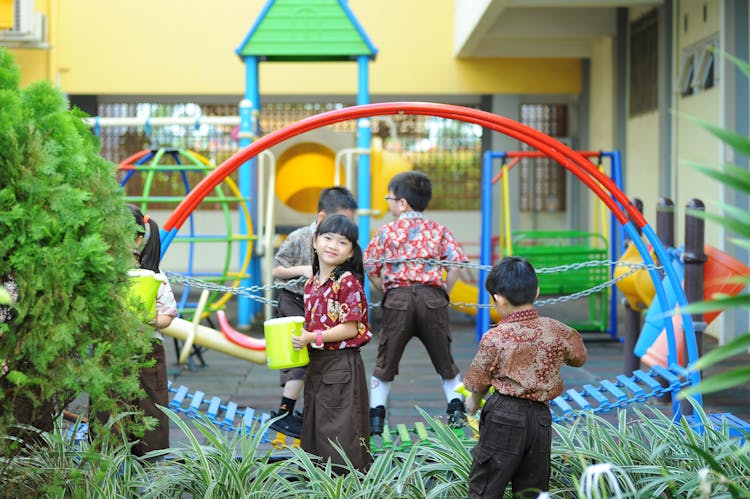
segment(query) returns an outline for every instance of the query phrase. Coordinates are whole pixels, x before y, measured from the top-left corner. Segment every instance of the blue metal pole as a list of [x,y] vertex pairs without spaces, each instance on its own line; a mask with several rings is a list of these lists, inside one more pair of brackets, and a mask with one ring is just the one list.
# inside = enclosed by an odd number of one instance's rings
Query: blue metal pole
[[[369,154],[359,155],[357,192],[358,204],[361,211],[358,216],[359,244],[364,252],[370,240],[370,225],[371,193],[370,172],[371,158]],[[357,105],[369,104],[369,60],[367,56],[359,56],[357,60],[358,64],[358,84]],[[362,149],[371,150],[371,131],[369,118],[359,118],[358,125],[357,146]],[[365,290],[367,301],[370,302],[370,287],[366,285]]]
[[[357,192],[358,204],[362,211],[358,218],[359,234],[359,243],[363,250],[369,242],[370,234],[370,216],[369,211],[371,207],[370,154],[359,155],[358,180],[358,187]],[[357,105],[369,104],[369,58],[365,56],[358,56],[358,86]],[[358,123],[358,133],[357,144],[358,148],[370,150],[371,146],[371,131],[369,118],[359,118]]]
[[[257,115],[260,103],[258,69],[258,59],[254,57],[248,57],[244,59],[246,70],[246,89],[244,98],[239,104],[240,124],[239,142],[241,148],[249,146],[256,137],[257,131]],[[251,219],[253,226],[257,226],[258,215],[257,198],[257,171],[256,164],[257,160],[254,158],[239,167],[239,189],[242,198],[252,200],[249,204]],[[242,328],[248,328],[251,321],[260,311],[259,302],[253,301],[246,297],[240,296],[238,300],[238,326]],[[261,284],[260,261],[257,256],[252,255],[249,267],[249,278],[242,279],[240,286],[247,287]],[[239,257],[240,264],[244,261],[249,246],[246,240],[242,240],[240,244]],[[243,217],[239,217],[239,232],[241,236],[250,235],[250,230],[247,226]]]
[[[483,155],[482,163],[481,198],[481,223],[480,246],[480,266],[485,267],[491,265],[492,250],[491,246],[492,232],[492,184],[493,162],[494,158],[504,158],[506,153],[498,153],[491,151],[486,151]],[[476,338],[479,342],[484,333],[488,329],[490,321],[490,310],[486,308],[479,308],[477,313],[476,332]],[[480,268],[478,275],[478,305],[490,303],[489,297],[485,287],[485,282],[488,271]]]
[[[623,250],[620,245],[624,239],[623,234],[624,230],[610,209],[610,261],[617,261]],[[623,191],[622,178],[622,167],[620,150],[603,154],[609,157],[611,162],[611,177],[616,186]],[[616,286],[611,288],[609,322],[610,335],[613,340],[618,338],[617,332],[618,294]],[[614,275],[614,263],[610,270],[610,276]]]

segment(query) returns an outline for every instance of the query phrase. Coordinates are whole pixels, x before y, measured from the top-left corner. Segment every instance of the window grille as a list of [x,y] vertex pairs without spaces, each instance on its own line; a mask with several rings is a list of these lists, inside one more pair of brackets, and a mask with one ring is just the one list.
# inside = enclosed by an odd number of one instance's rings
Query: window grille
[[[468,210],[479,209],[481,185],[481,148],[482,130],[480,126],[453,120],[426,116],[397,115],[392,117],[376,117],[371,120],[373,137],[382,137],[385,149],[401,154],[417,170],[423,171],[429,175],[433,184],[433,196],[429,209]],[[140,150],[162,147],[189,149],[202,155],[218,166],[237,151],[239,146],[231,126],[199,125],[177,126],[102,127],[99,131],[103,156],[116,164]],[[237,105],[214,104],[105,103],[98,106],[98,114],[102,117],[174,117],[235,116],[239,113]],[[319,113],[353,105],[353,103],[329,102],[325,103],[266,103],[259,115],[260,135],[265,134]],[[336,131],[357,133],[356,119],[330,125]],[[137,193],[142,187],[134,176],[126,186],[126,193]],[[158,192],[159,195],[172,195],[176,192]],[[181,185],[178,192],[185,193]]]
[[[566,170],[554,160],[544,157],[539,158],[524,158],[519,165],[520,170],[519,179],[519,211],[524,212],[549,213],[565,212],[567,203],[566,194]],[[520,114],[522,123],[550,136],[564,140],[568,139],[568,106],[564,104],[522,104]],[[526,151],[535,149],[523,143],[520,149]]]
[[658,87],[658,48],[658,12],[655,8],[630,24],[629,51],[629,116],[634,116],[657,109]]

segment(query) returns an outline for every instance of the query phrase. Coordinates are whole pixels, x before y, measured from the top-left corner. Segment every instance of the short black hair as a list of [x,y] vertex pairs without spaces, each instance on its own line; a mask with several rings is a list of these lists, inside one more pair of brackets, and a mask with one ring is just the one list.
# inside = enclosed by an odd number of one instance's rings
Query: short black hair
[[343,210],[356,210],[358,206],[353,194],[346,187],[335,186],[334,187],[323,189],[320,194],[318,204],[318,212],[323,212],[327,215],[331,215]]
[[517,256],[510,256],[504,258],[493,266],[485,282],[485,286],[490,295],[496,294],[504,297],[513,306],[532,304],[536,299],[538,287],[538,279],[534,267],[526,260]]
[[407,171],[395,175],[389,182],[388,189],[396,198],[406,200],[410,207],[416,211],[424,211],[427,207],[431,199],[432,193],[432,187],[430,179],[425,173],[417,171]]
[[[358,242],[359,233],[357,225],[346,216],[339,214],[334,214],[328,216],[319,223],[316,230],[315,237],[328,233],[332,233],[342,235],[352,243],[353,254],[349,259],[335,268],[332,273],[337,280],[344,272],[349,271],[364,285],[364,276],[363,257],[362,250]],[[312,266],[313,274],[317,274],[320,269],[320,265],[317,253],[313,250]]]

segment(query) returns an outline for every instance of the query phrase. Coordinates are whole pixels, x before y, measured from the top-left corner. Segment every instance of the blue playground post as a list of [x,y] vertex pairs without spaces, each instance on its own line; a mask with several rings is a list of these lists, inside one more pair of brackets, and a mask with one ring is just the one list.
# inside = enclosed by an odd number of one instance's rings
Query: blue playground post
[[[244,57],[246,72],[246,85],[245,96],[239,105],[240,121],[240,148],[244,148],[250,145],[257,136],[258,129],[257,118],[260,106],[260,101],[258,75],[258,57]],[[253,227],[257,227],[258,215],[257,199],[251,199],[256,195],[258,182],[257,175],[257,158],[252,158],[241,166],[239,170],[239,190],[243,198],[253,200],[249,203],[251,219]],[[243,328],[249,327],[251,321],[260,311],[260,304],[243,296],[238,296],[238,327]],[[249,278],[241,279],[241,287],[257,286],[261,284],[260,259],[253,253],[249,267]],[[248,250],[248,242],[244,239],[240,241],[239,261],[241,265]],[[240,216],[239,225],[239,232],[241,236],[250,235],[249,229],[246,225],[244,219]]]
[[[362,249],[366,248],[370,238],[370,213],[371,203],[370,162],[370,154],[359,155],[357,204],[362,208],[362,213],[358,216],[359,234],[359,244]],[[369,104],[369,56],[359,56],[357,60],[358,64],[358,88],[357,105]],[[359,118],[358,123],[358,130],[357,147],[369,150],[371,146],[371,131],[369,118]],[[369,295],[369,287],[365,287],[368,295]]]

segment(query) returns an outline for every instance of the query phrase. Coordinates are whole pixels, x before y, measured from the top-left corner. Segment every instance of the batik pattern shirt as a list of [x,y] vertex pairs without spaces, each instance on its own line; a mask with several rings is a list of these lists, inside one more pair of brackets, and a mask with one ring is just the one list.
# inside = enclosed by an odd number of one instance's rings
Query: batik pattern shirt
[[[291,232],[281,245],[274,258],[274,267],[282,266],[289,267],[303,265],[312,265],[312,255],[313,251],[312,242],[313,237],[317,228],[317,222],[313,222],[311,225],[297,229]],[[303,281],[285,289],[300,295],[304,293],[305,282]],[[298,277],[288,279],[277,279],[277,282],[283,283],[298,279]]]
[[468,370],[463,384],[470,392],[485,393],[491,385],[500,394],[543,402],[553,399],[563,392],[563,383],[560,371],[563,363],[577,368],[583,365],[588,355],[581,336],[577,331],[554,319],[538,316],[535,309],[511,313],[494,328],[487,331],[481,339],[478,351]]
[[337,325],[351,321],[357,321],[357,335],[344,341],[328,342],[324,343],[324,350],[332,350],[361,347],[370,341],[372,334],[369,328],[367,303],[365,293],[361,282],[351,272],[345,272],[337,279],[328,278],[321,284],[318,276],[314,276],[306,282],[304,294],[305,314],[305,329],[309,331],[327,330]]
[[[421,284],[437,287],[445,287],[443,276],[443,266],[412,261],[417,259],[438,260],[453,263],[468,262],[468,259],[450,231],[442,225],[425,218],[424,213],[412,211],[401,214],[399,218],[383,226],[372,239],[365,252],[365,269],[368,275],[382,278],[384,291],[397,287]],[[377,260],[402,259],[398,262],[383,263]]]

